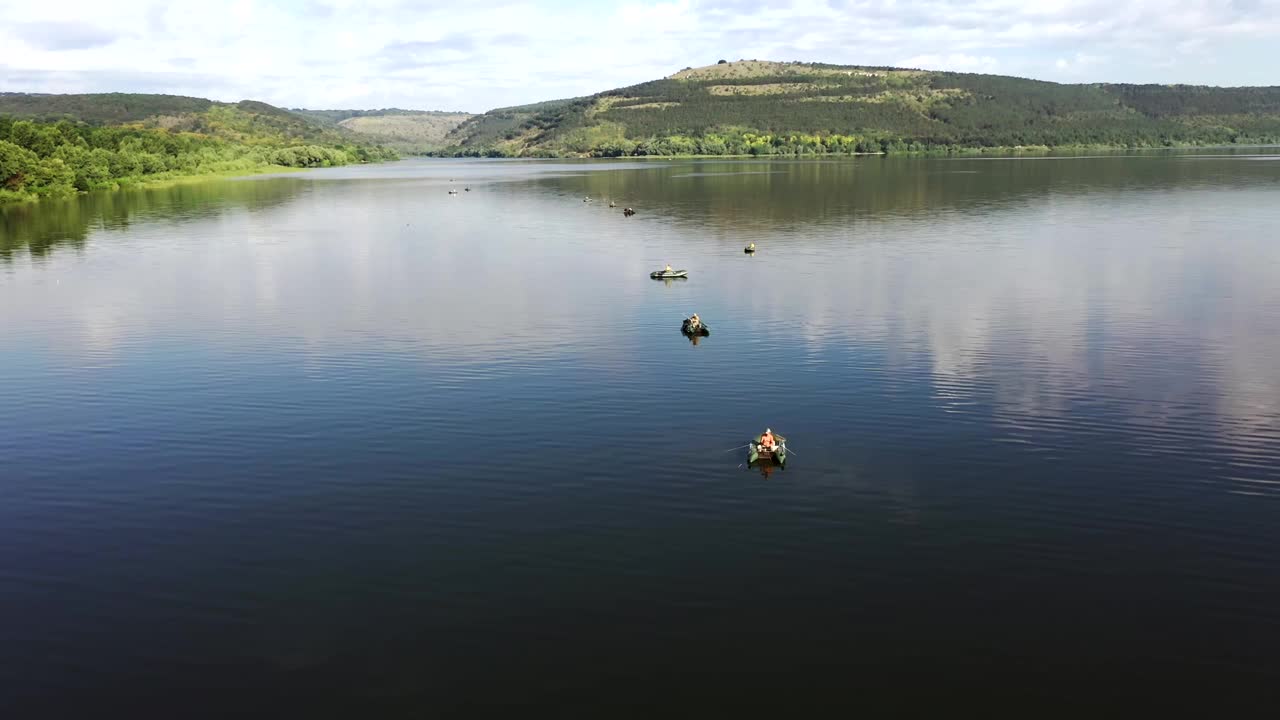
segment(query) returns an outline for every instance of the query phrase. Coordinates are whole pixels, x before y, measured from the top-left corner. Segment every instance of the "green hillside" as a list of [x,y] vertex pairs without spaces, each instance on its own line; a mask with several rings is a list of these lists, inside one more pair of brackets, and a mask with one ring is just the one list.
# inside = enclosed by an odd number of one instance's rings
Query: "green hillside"
[[445,153],[461,154],[520,155],[525,150],[533,150],[541,133],[549,136],[559,128],[566,128],[576,121],[580,121],[586,110],[594,102],[594,98],[575,98],[573,99],[548,101],[529,105],[495,109],[481,115],[474,116],[458,125],[444,140],[450,147]]
[[820,64],[741,61],[683,70],[667,78],[586,97],[491,111],[464,122],[450,134],[447,155],[576,156],[771,154],[916,151],[1006,147],[1140,147],[1280,141],[1280,87],[1238,88],[1143,85],[1069,85],[1003,76]]
[[318,122],[350,131],[366,141],[379,143],[406,153],[419,153],[437,149],[445,144],[445,139],[459,124],[472,117],[472,113],[406,110],[395,108],[387,108],[375,110],[319,110],[291,109],[293,113]]
[[320,167],[395,158],[397,153],[340,127],[318,123],[283,109],[252,100],[229,104],[179,96],[112,94],[80,95],[33,95],[0,93],[0,201],[67,195],[76,192],[215,173],[247,173],[287,167]]

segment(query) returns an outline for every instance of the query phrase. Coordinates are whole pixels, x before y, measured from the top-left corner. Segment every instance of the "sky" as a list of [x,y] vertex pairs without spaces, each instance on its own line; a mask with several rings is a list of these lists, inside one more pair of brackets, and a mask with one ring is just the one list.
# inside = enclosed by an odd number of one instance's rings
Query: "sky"
[[498,107],[587,94],[666,76],[683,68],[742,58],[891,66],[1004,74],[1063,82],[1190,83],[1220,85],[1280,85],[1280,0],[676,0],[586,1],[454,0],[445,3],[396,0],[61,0],[54,2],[0,0],[0,92],[160,92],[232,101],[252,98],[288,108],[401,108],[479,112]]

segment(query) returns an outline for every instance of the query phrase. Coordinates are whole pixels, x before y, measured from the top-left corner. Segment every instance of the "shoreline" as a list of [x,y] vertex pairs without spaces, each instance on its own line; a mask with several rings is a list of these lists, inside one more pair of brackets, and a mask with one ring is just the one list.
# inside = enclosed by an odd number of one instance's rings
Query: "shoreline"
[[1243,143],[1219,145],[1185,145],[1150,147],[1131,147],[1111,145],[1047,146],[1012,146],[914,150],[886,152],[744,154],[708,155],[704,154],[597,157],[578,155],[549,158],[556,159],[626,160],[631,161],[649,159],[667,160],[678,159],[788,159],[817,160],[835,158],[870,157],[961,157],[984,156],[1051,155],[1069,156],[1084,153],[1176,152],[1194,150],[1265,148],[1278,148],[1280,144],[1264,143]]
[[212,173],[181,175],[173,177],[159,177],[133,182],[117,183],[117,187],[106,191],[137,189],[150,189],[213,179],[230,179],[260,175],[282,174],[298,172],[313,169],[273,165],[269,165],[246,169],[217,171]]
[[137,179],[125,178],[114,182],[114,187],[106,187],[85,191],[78,191],[72,194],[42,197],[36,195],[12,197],[0,196],[0,206],[25,204],[51,200],[64,200],[87,195],[91,193],[154,189],[209,180],[225,180],[262,175],[289,174],[314,169],[275,165],[263,165],[247,168],[222,170],[207,173],[146,176]]
[[1036,146],[967,147],[950,149],[908,150],[889,152],[739,154],[628,155],[616,156],[597,156],[574,154],[543,156],[537,155],[488,157],[484,156],[423,154],[416,157],[446,160],[478,159],[485,160],[539,160],[556,161],[573,160],[628,161],[693,159],[723,159],[730,160],[745,159],[762,160],[777,159],[800,160],[818,160],[863,157],[959,157],[1032,155],[1051,156],[1070,156],[1085,153],[1132,153],[1177,152],[1200,150],[1280,148],[1280,143],[1254,143],[1128,147],[1115,145]]

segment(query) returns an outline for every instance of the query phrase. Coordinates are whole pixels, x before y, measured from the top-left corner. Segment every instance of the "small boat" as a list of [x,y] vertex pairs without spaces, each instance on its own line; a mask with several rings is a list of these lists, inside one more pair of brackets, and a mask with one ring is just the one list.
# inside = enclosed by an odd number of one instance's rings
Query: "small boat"
[[611,208],[616,208],[616,204],[614,201],[610,201],[608,207]]
[[692,323],[692,318],[687,318],[682,322],[681,332],[687,335],[709,336],[710,332],[709,328],[705,323],[699,322],[695,327]]
[[688,270],[661,270],[657,271],[651,272],[650,277],[653,279],[664,279],[687,278],[688,274]]
[[752,254],[756,251],[755,243],[752,243],[744,248],[744,253]]
[[757,435],[748,445],[748,466],[766,463],[774,464],[785,469],[787,455],[786,438],[774,432],[774,437],[777,444],[776,450],[763,449],[760,445],[761,436]]
[[632,216],[637,213],[633,209],[628,207],[629,208],[624,208],[623,212],[624,216],[628,217]]
[[466,192],[470,192],[471,190],[471,188],[469,187],[465,187],[464,190]]
[[455,190],[449,190],[448,193],[450,195],[457,195],[459,191]]

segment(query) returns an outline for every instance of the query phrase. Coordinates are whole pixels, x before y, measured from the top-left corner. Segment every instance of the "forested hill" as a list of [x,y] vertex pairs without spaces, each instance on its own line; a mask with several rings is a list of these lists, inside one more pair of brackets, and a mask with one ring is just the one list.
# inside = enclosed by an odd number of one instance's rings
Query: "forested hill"
[[818,64],[739,61],[683,70],[670,77],[585,97],[495,110],[465,121],[449,135],[446,154],[505,156],[590,156],[928,151],[1004,147],[1131,147],[1280,142],[1280,87],[1224,88],[1180,85],[1062,84],[1004,76]]
[[406,153],[418,153],[436,149],[445,144],[445,138],[461,123],[473,116],[469,113],[411,110],[388,108],[373,110],[311,110],[294,108],[292,112],[324,124],[340,127],[354,133],[371,142],[378,142]]
[[52,196],[191,175],[249,172],[279,167],[318,167],[395,158],[396,152],[345,129],[315,121],[256,100],[228,104],[182,96],[126,94],[56,95],[0,93],[0,201]]
[[50,121],[67,119],[94,124],[112,124],[138,121],[153,116],[204,112],[216,103],[207,99],[174,95],[118,93],[64,94],[6,93],[0,93],[0,114]]

